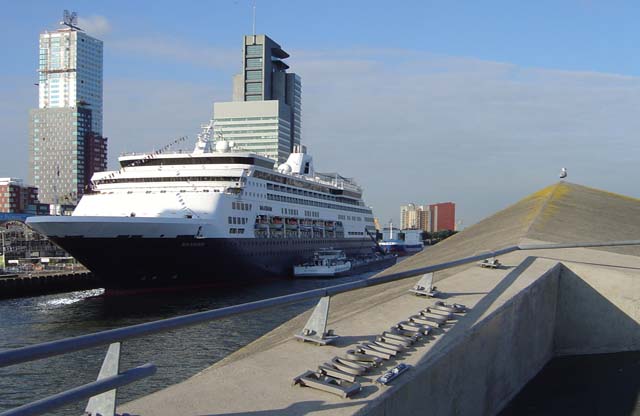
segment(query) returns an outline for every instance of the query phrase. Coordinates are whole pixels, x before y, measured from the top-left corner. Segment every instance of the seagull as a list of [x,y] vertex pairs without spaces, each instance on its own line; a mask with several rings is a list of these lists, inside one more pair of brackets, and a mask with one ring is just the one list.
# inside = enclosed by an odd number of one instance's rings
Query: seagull
[[567,170],[566,168],[562,168],[560,173],[559,177],[562,179],[566,178],[568,173],[567,174]]

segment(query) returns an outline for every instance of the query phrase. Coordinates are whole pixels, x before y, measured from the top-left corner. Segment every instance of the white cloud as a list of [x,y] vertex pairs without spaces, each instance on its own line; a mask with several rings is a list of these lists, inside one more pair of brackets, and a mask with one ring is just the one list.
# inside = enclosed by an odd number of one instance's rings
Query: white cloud
[[88,17],[80,16],[78,18],[78,26],[90,35],[98,37],[103,36],[107,34],[112,30],[111,25],[107,18],[103,16],[99,15],[86,16]]

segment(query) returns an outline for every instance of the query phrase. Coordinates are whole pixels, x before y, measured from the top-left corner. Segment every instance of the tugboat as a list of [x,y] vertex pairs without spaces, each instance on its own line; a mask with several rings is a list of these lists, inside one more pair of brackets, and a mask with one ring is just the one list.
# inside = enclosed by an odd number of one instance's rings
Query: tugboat
[[335,277],[347,274],[351,269],[351,262],[347,260],[346,256],[343,250],[325,249],[320,249],[314,253],[312,262],[294,266],[294,275],[297,277]]
[[362,273],[369,271],[382,269],[394,265],[397,260],[397,256],[393,254],[385,254],[375,253],[367,256],[347,258],[343,250],[325,249],[321,249],[314,253],[312,261],[299,265],[294,266],[294,277],[335,277],[344,276]]

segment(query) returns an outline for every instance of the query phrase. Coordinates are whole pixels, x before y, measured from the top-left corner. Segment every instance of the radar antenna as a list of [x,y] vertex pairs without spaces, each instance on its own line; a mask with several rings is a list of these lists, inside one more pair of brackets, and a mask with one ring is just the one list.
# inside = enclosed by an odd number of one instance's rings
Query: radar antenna
[[197,140],[195,148],[193,153],[199,154],[212,152],[212,138],[214,130],[214,121],[210,119],[209,123],[201,125],[201,132],[197,136]]

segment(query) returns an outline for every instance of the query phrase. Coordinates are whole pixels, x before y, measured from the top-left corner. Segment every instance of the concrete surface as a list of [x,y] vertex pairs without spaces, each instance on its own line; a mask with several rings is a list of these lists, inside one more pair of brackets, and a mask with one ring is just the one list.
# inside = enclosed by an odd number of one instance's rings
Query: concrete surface
[[[407,291],[420,277],[412,278],[342,294],[332,298],[329,326],[342,336],[335,346],[319,347],[295,341],[292,335],[303,327],[310,312],[297,317],[188,380],[122,406],[119,411],[139,415],[298,415],[302,414],[327,415],[367,414],[378,415],[427,414],[495,414],[555,355],[640,349],[640,258],[633,249],[616,248],[607,250],[569,249],[516,252],[499,258],[506,268],[491,270],[469,265],[438,273],[435,277],[448,302],[464,303],[473,309],[448,328],[437,332],[428,340],[360,380],[364,391],[349,400],[309,388],[291,387],[291,379],[307,370],[311,370],[364,340],[370,340],[397,322],[405,319],[435,301],[413,296]],[[639,201],[569,184],[559,183],[530,196],[478,224],[392,268],[389,272],[425,266],[517,243],[636,239],[640,236]],[[414,365],[412,369],[387,386],[374,385],[375,378],[398,362]],[[598,210],[606,210],[608,216],[620,218],[620,225],[610,221],[603,227],[588,222],[599,220]]]

